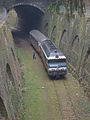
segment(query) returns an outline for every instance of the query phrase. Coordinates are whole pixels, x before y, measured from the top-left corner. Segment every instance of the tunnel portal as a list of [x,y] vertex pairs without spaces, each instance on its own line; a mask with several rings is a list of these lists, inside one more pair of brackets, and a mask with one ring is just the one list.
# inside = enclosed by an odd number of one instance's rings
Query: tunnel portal
[[39,29],[39,31],[41,26],[43,15],[44,17],[44,11],[40,9],[34,5],[17,5],[13,7],[15,10],[17,14],[18,18],[18,24],[16,29],[22,32],[23,33],[28,34],[30,30],[35,29]]

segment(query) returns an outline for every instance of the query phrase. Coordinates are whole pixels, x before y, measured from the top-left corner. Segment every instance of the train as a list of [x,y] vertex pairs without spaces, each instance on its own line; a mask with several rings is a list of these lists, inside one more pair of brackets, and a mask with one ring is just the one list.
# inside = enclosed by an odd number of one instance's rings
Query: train
[[38,30],[31,30],[29,33],[29,39],[30,43],[39,55],[41,58],[43,62],[45,68],[47,72],[50,77],[57,77],[57,78],[61,76],[65,77],[65,76],[67,73],[67,63],[65,55],[64,55],[62,51],[61,53],[61,50],[57,47],[56,46],[51,40]]

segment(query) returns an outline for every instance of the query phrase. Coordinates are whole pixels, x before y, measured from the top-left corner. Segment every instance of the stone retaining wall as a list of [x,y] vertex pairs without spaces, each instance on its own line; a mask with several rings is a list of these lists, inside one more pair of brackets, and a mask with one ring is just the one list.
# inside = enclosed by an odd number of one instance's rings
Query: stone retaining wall
[[[2,109],[0,105],[0,112],[3,118],[11,120],[16,120],[21,119],[22,109],[21,93],[20,90],[20,76],[19,72],[20,74],[18,67],[18,61],[16,55],[14,46],[13,41],[12,35],[10,30],[7,24],[7,13],[3,20],[1,20],[0,25],[0,102],[1,102],[0,104],[2,104]],[[3,113],[3,110],[7,112],[5,112],[6,114]],[[2,13],[1,15],[3,15]],[[2,17],[3,19],[3,16]]]
[[67,58],[68,67],[69,69],[72,73],[79,81],[85,87],[85,91],[89,91],[86,93],[90,94],[90,75],[90,15],[84,14],[86,15],[85,17],[81,17],[76,14],[78,13],[75,13],[74,18],[71,19],[69,23],[64,13],[59,14],[59,15],[55,13],[51,13],[47,12],[46,15],[43,20],[42,29],[44,34],[45,34],[54,41],[57,46],[60,47],[66,56]]

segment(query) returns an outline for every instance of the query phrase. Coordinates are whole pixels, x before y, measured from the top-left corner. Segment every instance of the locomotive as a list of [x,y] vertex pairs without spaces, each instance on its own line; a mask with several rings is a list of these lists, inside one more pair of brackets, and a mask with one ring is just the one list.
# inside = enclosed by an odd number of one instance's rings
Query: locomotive
[[36,30],[33,30],[29,32],[30,40],[29,38],[30,42],[30,43],[34,48],[37,52],[41,58],[43,62],[45,68],[47,72],[50,77],[56,77],[65,76],[67,73],[67,67],[66,58],[59,48],[57,48],[55,44],[47,37],[42,33],[40,31]]

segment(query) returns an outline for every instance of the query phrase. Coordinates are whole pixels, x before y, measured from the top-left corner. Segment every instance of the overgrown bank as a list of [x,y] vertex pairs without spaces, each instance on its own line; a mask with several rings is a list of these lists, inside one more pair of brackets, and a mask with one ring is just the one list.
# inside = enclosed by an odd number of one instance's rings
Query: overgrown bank
[[44,33],[45,34],[51,38],[59,48],[63,51],[67,58],[68,63],[68,67],[69,69],[76,78],[78,79],[82,86],[84,86],[84,89],[87,95],[90,97],[90,23],[89,18],[90,20],[90,15],[86,15],[82,17],[78,16],[77,12],[76,14],[75,12],[72,18],[71,17],[69,22],[66,16],[64,9],[61,9],[61,11],[58,15],[56,12],[47,12],[43,20],[42,29]]

